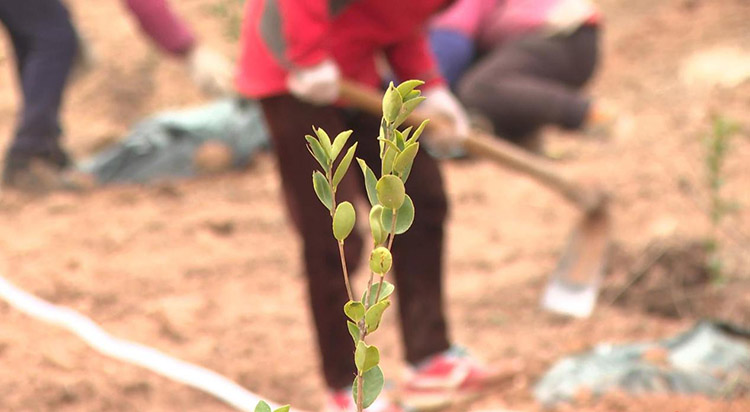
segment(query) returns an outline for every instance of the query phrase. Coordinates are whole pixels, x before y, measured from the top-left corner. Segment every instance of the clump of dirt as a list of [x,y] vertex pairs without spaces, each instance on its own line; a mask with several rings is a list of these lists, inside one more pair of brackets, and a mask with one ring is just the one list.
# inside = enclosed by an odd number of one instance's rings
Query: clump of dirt
[[[604,300],[622,308],[640,310],[646,313],[669,318],[719,318],[723,320],[733,320],[741,325],[746,325],[749,319],[750,307],[741,293],[737,293],[738,288],[748,288],[747,282],[736,279],[724,279],[713,276],[709,266],[708,252],[704,240],[676,236],[652,241],[641,251],[629,252],[620,247],[615,247],[612,255],[612,270],[602,294]],[[624,271],[618,268],[631,268]]]

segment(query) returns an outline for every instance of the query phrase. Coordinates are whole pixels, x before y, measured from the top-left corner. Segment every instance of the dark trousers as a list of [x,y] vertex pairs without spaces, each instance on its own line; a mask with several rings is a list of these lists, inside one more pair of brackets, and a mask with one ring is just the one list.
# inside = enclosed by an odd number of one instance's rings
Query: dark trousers
[[[349,142],[360,141],[356,156],[364,159],[379,176],[380,166],[377,140],[379,119],[369,115],[349,114],[338,108],[313,106],[287,95],[263,99],[261,103],[272,138],[281,176],[285,203],[297,230],[302,236],[304,261],[313,315],[325,378],[329,387],[336,389],[351,385],[355,372],[353,357],[354,346],[347,330],[343,307],[348,299],[343,279],[337,243],[332,234],[329,212],[318,200],[312,187],[311,173],[320,167],[307,151],[304,136],[311,133],[311,126],[321,127],[333,137],[341,131],[348,129],[355,130]],[[414,224],[407,233],[397,236],[393,245],[394,265],[400,319],[407,362],[416,363],[449,347],[442,301],[442,260],[444,225],[447,211],[447,202],[440,170],[436,161],[425,153],[420,153],[416,159],[406,187],[415,204],[416,214]],[[364,199],[363,178],[355,161],[337,190],[337,201]],[[365,243],[369,254],[371,240],[364,241],[355,228],[344,244],[350,273],[356,270]]]
[[544,125],[556,125],[569,129],[579,128],[583,124],[590,103],[588,99],[580,94],[579,90],[592,76],[597,62],[598,48],[598,29],[593,26],[584,26],[570,35],[547,37],[540,35],[527,35],[499,46],[482,56],[460,81],[458,89],[459,98],[471,110],[475,110],[484,115],[493,123],[496,133],[510,140],[516,141],[531,135]]
[[62,154],[59,143],[61,131],[59,116],[60,107],[66,82],[77,52],[77,37],[68,12],[59,0],[17,0],[12,1],[0,1],[0,20],[6,27],[16,54],[17,62],[16,66],[23,96],[23,108],[20,113],[14,139],[9,149],[9,155],[15,157],[44,157],[56,161]]

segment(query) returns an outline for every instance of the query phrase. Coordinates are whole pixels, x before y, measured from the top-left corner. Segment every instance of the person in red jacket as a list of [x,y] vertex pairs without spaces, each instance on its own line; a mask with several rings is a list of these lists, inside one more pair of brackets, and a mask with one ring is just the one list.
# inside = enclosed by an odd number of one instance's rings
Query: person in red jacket
[[[62,131],[59,114],[69,76],[82,49],[74,25],[64,4],[57,0],[0,1],[0,22],[7,28],[16,56],[16,66],[23,96],[23,104],[14,138],[6,152],[1,185],[26,191],[40,192],[76,186],[70,179],[72,162],[61,144]],[[213,93],[230,91],[232,71],[229,62],[200,43],[185,24],[176,17],[165,0],[122,0],[142,28],[166,53],[182,60],[196,83],[205,90]]]
[[[357,155],[372,165],[379,162],[377,140],[379,118],[338,106],[339,82],[343,77],[373,87],[381,83],[375,60],[383,55],[398,79],[424,79],[423,93],[427,98],[422,107],[429,115],[440,115],[453,120],[456,136],[466,135],[468,128],[466,115],[441,78],[429,50],[423,26],[430,15],[445,5],[445,0],[370,0],[348,1],[308,0],[258,0],[247,2],[242,30],[237,86],[240,93],[260,102],[277,156],[285,204],[295,226],[301,236],[305,270],[325,382],[329,388],[325,411],[348,412],[356,409],[350,392],[354,375],[353,348],[342,309],[347,300],[347,292],[340,276],[341,269],[336,241],[330,238],[330,221],[324,208],[320,207],[310,181],[310,173],[317,165],[307,151],[304,138],[313,125],[334,134],[347,129],[354,129],[353,138],[360,141]],[[402,399],[412,407],[426,406],[420,400],[436,406],[454,399],[470,388],[477,389],[488,377],[488,371],[450,343],[443,311],[442,257],[447,201],[441,174],[436,160],[424,153],[416,158],[407,186],[417,211],[413,227],[394,242],[393,251],[402,334],[410,373],[404,384]],[[363,184],[359,175],[350,172],[336,191],[343,201],[363,195]],[[364,243],[355,229],[346,243],[347,260],[353,273]],[[393,405],[384,401],[371,407],[367,411],[397,411]]]

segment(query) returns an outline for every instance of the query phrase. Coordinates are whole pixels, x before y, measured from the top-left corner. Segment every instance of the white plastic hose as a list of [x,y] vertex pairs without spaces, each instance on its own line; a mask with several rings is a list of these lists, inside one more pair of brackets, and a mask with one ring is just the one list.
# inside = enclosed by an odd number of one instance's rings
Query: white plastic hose
[[[90,319],[71,309],[51,304],[16,287],[0,275],[0,297],[13,307],[34,318],[63,328],[78,336],[94,349],[103,354],[147,369],[173,380],[193,387],[208,393],[241,411],[252,412],[257,404],[262,398],[223,376],[208,369],[179,360],[147,346],[113,337],[106,332]],[[267,401],[273,410],[280,405]]]

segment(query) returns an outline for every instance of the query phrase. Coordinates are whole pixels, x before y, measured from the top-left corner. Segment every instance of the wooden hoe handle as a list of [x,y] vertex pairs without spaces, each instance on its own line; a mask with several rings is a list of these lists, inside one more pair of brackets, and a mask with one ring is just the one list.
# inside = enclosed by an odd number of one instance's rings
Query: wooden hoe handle
[[[522,173],[533,178],[564,197],[586,213],[592,213],[604,207],[606,197],[600,190],[594,189],[584,190],[585,186],[563,175],[555,166],[545,159],[517,147],[493,135],[474,130],[464,143],[465,150],[473,155],[489,159],[500,165]],[[344,79],[341,84],[341,96],[350,105],[376,115],[382,114],[382,94],[376,90]],[[418,126],[426,117],[417,110],[407,120],[407,124]],[[437,129],[449,127],[443,119],[433,119],[428,123],[428,129]]]

